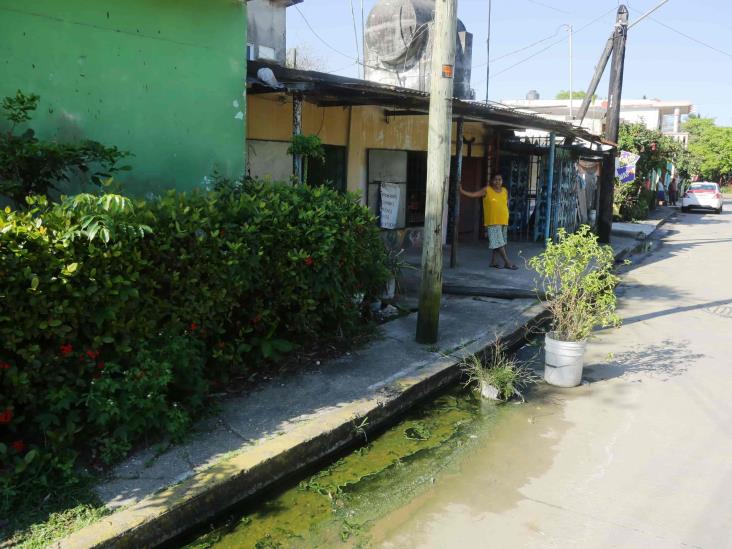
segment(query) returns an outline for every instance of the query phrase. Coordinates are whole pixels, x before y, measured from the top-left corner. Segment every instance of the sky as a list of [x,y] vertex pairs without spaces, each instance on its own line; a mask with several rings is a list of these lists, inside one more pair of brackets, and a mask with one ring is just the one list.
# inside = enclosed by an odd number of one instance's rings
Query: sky
[[[700,115],[715,118],[719,125],[732,126],[732,0],[670,0],[628,32],[623,93],[623,99],[656,98],[666,100],[690,100]],[[542,98],[552,99],[558,91],[569,89],[569,44],[564,24],[573,26],[573,90],[586,89],[606,41],[612,31],[619,0],[492,0],[489,100],[524,99],[529,90],[537,90]],[[287,10],[287,44],[318,60],[322,71],[348,76],[358,77],[356,38],[361,49],[361,2],[367,17],[377,0],[306,0]],[[458,16],[473,35],[473,70],[471,82],[478,99],[485,99],[488,15],[488,0],[458,0]],[[662,0],[634,0],[626,4],[630,13],[630,24]],[[609,63],[597,92],[600,97],[607,97]],[[356,17],[357,39],[354,32],[351,3]]]

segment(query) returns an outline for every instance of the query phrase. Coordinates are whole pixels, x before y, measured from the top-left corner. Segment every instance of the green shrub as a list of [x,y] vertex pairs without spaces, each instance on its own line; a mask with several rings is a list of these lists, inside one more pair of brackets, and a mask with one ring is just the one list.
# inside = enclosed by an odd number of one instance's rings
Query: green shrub
[[179,437],[204,406],[208,386],[217,387],[234,376],[266,368],[288,351],[316,340],[352,334],[362,323],[362,308],[357,295],[379,295],[386,280],[385,251],[378,230],[367,210],[352,198],[324,188],[248,183],[226,191],[188,194],[170,192],[156,200],[135,202],[115,195],[81,195],[50,205],[43,196],[29,200],[28,209],[0,211],[0,498],[0,515],[28,488],[73,478],[73,466],[78,455],[108,463],[121,457],[146,437]]
[[28,128],[19,133],[19,127],[29,122],[40,101],[40,96],[33,94],[28,95],[18,90],[15,96],[5,97],[0,105],[0,110],[9,127],[7,132],[0,132],[0,194],[12,199],[18,205],[23,205],[26,197],[36,194],[48,196],[54,191],[59,191],[59,184],[75,179],[100,185],[115,172],[129,170],[129,166],[119,166],[118,163],[130,154],[115,147],[104,146],[99,142],[88,140],[77,143],[60,143],[50,140],[40,140],[33,130]]
[[574,233],[568,233],[563,228],[559,229],[557,241],[547,240],[545,251],[529,260],[529,266],[537,272],[540,278],[539,289],[545,296],[545,305],[552,315],[553,338],[563,341],[583,341],[591,335],[595,327],[619,326],[620,320],[615,312],[617,303],[614,291],[619,280],[614,271],[614,252],[610,246],[600,244],[588,225],[583,225]]

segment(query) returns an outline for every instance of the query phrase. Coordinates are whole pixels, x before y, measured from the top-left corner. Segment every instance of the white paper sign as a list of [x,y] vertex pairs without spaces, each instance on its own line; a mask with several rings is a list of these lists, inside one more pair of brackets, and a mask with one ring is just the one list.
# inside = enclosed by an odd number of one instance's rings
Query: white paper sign
[[393,229],[397,227],[401,202],[403,200],[401,188],[398,184],[392,183],[381,183],[381,214],[380,219],[382,228]]

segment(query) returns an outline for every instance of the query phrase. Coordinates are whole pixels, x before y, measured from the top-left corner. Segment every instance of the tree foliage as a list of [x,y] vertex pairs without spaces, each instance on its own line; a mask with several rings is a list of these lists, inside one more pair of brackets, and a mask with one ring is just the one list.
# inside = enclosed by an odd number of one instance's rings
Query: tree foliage
[[7,132],[0,132],[0,195],[5,195],[21,206],[25,204],[25,198],[32,195],[43,195],[47,197],[54,191],[59,191],[59,184],[78,176],[84,181],[99,185],[117,171],[130,168],[118,166],[118,162],[130,154],[113,147],[105,146],[95,141],[89,140],[72,144],[39,139],[33,129],[28,128],[20,132],[20,127],[31,121],[33,112],[37,109],[40,97],[34,94],[26,94],[19,90],[15,96],[5,97],[0,107],[8,126]]
[[[561,90],[555,95],[555,99],[560,100],[566,100],[570,98],[570,94],[569,90]],[[571,95],[573,99],[583,99],[587,96],[585,91],[577,90],[579,91],[573,91]],[[593,94],[592,98],[593,102],[597,97],[597,94]]]
[[717,126],[712,118],[690,118],[682,128],[690,134],[688,151],[690,158],[690,165],[694,175],[700,175],[703,179],[716,181],[721,177],[732,174],[732,127],[723,127]]
[[620,124],[618,144],[620,150],[624,150],[638,154],[640,157],[636,165],[636,179],[642,181],[649,177],[652,171],[664,169],[669,162],[674,163],[682,154],[683,147],[671,137],[663,135],[659,130],[648,129],[643,123],[624,123]]

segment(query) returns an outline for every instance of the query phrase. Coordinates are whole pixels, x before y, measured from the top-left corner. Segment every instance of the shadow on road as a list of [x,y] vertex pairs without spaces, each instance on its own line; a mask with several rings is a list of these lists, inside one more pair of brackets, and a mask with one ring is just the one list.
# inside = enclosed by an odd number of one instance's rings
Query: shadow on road
[[[626,325],[659,317],[701,309],[708,310],[716,315],[718,311],[726,311],[725,305],[732,305],[732,298],[729,299],[719,300],[710,302],[700,303],[679,307],[673,307],[662,310],[626,318],[623,319],[623,324]],[[718,314],[718,316],[726,316],[726,314]]]
[[682,374],[688,369],[689,365],[706,356],[699,353],[694,353],[689,350],[690,341],[686,340],[675,341],[670,339],[666,339],[658,343],[616,354],[605,364],[588,365],[582,378],[591,382],[613,379],[627,374],[644,373],[663,381]]

